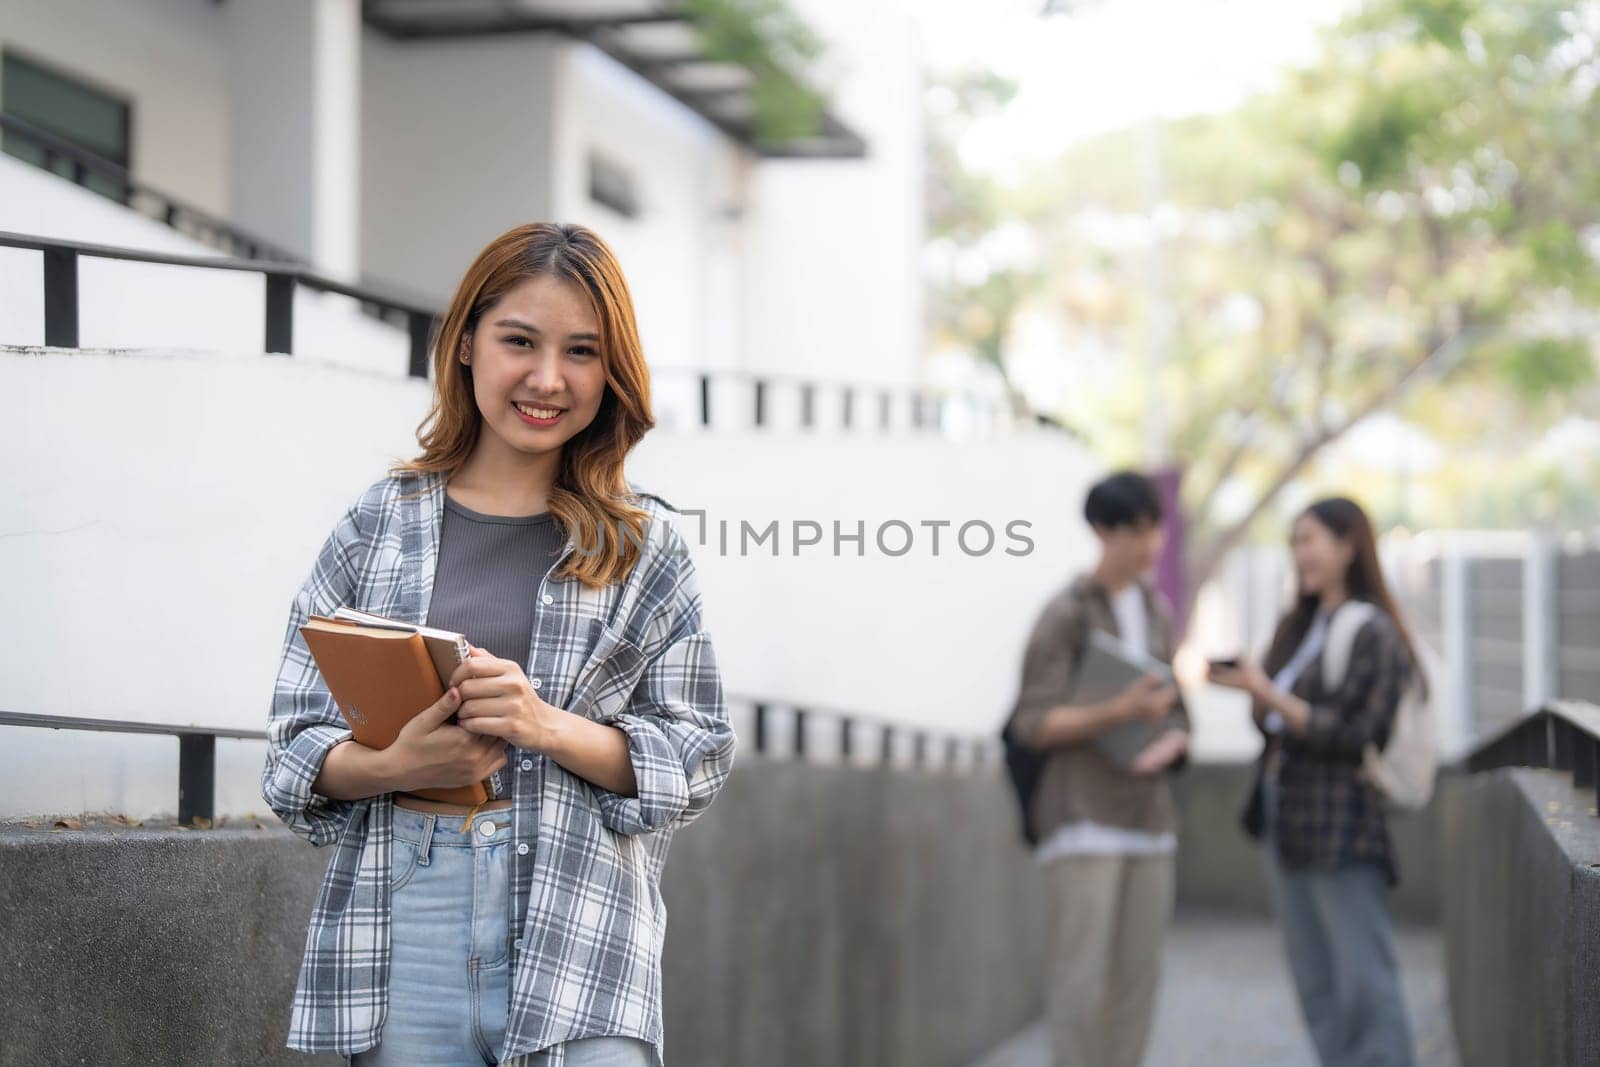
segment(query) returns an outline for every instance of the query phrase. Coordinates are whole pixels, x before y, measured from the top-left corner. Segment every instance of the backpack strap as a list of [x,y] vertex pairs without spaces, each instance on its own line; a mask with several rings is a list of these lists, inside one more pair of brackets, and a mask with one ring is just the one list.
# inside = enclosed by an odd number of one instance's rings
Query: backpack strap
[[1360,630],[1373,616],[1377,608],[1368,601],[1348,600],[1335,610],[1328,624],[1328,631],[1322,651],[1322,679],[1324,689],[1330,692],[1337,689],[1342,683],[1346,674],[1355,638]]

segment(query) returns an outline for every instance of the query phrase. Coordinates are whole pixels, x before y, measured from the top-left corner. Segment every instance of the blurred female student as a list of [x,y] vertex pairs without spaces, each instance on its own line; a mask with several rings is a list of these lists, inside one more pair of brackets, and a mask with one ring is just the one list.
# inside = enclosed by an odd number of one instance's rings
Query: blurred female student
[[[1350,498],[1330,498],[1313,503],[1293,521],[1290,543],[1298,583],[1294,603],[1279,622],[1262,665],[1212,663],[1211,681],[1247,692],[1265,742],[1244,823],[1249,834],[1263,840],[1286,952],[1303,1015],[1323,1066],[1410,1067],[1411,1040],[1394,947],[1387,893],[1399,881],[1381,793],[1360,774],[1365,746],[1387,744],[1404,688],[1420,664],[1415,644],[1384,581],[1369,516]],[[1332,685],[1324,672],[1325,647],[1337,614],[1360,602],[1371,606],[1348,646],[1343,675]]]

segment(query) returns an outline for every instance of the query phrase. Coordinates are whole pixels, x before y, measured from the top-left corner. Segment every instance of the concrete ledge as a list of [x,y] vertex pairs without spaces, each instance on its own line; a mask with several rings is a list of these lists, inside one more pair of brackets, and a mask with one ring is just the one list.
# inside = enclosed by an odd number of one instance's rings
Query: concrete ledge
[[675,840],[662,891],[670,909],[665,969],[667,1062],[692,1065],[966,1064],[1038,1015],[1042,1005],[1043,889],[1018,834],[1009,786],[993,768],[975,774],[907,773],[762,761],[751,756],[707,814]]
[[[1017,835],[1009,787],[994,767],[975,774],[913,773],[744,759],[712,809],[675,838],[662,891],[669,910],[664,977],[667,1062],[682,1065],[965,1064],[1038,1016],[1041,1006],[1043,904],[1036,872]],[[282,1046],[307,922],[329,855],[281,829],[181,831],[135,829],[46,832],[0,828],[0,960],[8,990],[0,1000],[0,1065],[310,1063]]]
[[133,1064],[308,1063],[341,1061],[301,1056],[282,1047],[308,917],[328,856],[284,830],[89,830],[69,832],[0,831],[0,962],[7,988],[0,1000],[0,1063],[7,1067],[51,1063]]
[[[1244,832],[1240,819],[1254,779],[1252,765],[1192,763],[1174,781],[1181,822],[1177,874],[1179,907],[1200,911],[1254,915],[1273,914],[1261,846]],[[1443,773],[1432,805],[1417,814],[1391,814],[1389,826],[1401,880],[1391,899],[1397,918],[1426,925],[1437,921],[1439,910],[1439,802],[1449,776]]]
[[1575,791],[1567,772],[1509,768],[1452,780],[1443,798],[1442,909],[1452,1013],[1465,1067],[1538,1064],[1542,1067],[1580,1067],[1600,1062],[1600,823],[1593,813],[1594,794]]

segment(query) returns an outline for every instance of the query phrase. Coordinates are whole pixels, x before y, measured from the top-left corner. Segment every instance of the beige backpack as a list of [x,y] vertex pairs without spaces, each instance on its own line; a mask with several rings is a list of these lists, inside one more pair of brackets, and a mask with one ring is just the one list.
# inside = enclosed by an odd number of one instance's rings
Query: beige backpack
[[[1382,793],[1391,807],[1408,810],[1425,808],[1432,794],[1438,759],[1437,722],[1433,696],[1438,693],[1439,661],[1434,651],[1418,640],[1418,660],[1400,701],[1386,746],[1381,750],[1371,742],[1365,748],[1360,775]],[[1349,600],[1334,611],[1324,645],[1322,669],[1324,688],[1335,690],[1343,681],[1356,635],[1378,608],[1369,602]],[[1423,680],[1428,684],[1424,695]]]

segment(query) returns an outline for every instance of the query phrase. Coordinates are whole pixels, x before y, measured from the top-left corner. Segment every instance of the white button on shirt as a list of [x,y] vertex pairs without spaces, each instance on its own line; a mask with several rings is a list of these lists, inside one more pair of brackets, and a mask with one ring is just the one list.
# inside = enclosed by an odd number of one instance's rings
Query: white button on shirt
[[554,597],[550,594],[547,593],[542,595],[542,603],[546,605],[552,604]]
[[542,684],[540,678],[533,678],[531,681],[531,685],[534,690],[540,689]]

